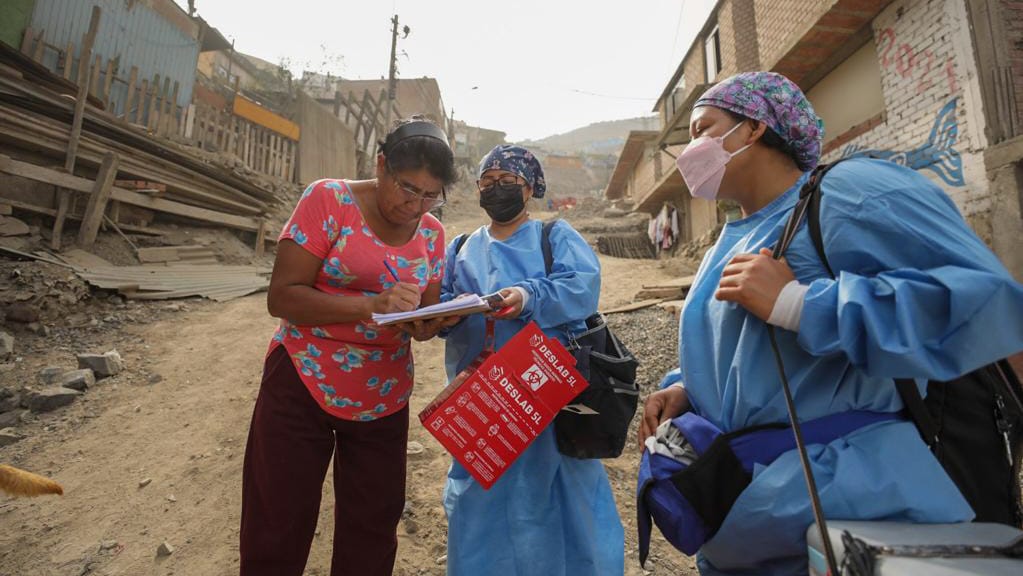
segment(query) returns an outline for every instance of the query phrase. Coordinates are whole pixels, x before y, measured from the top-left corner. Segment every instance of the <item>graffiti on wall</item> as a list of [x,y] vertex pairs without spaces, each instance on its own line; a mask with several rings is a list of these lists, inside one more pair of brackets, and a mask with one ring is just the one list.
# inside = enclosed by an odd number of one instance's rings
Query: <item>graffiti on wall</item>
[[928,48],[919,51],[906,43],[900,43],[894,30],[889,27],[881,31],[877,37],[877,42],[879,61],[882,68],[894,72],[905,81],[915,81],[915,90],[918,95],[929,89],[937,82],[946,82],[949,94],[954,94],[958,89],[952,57],[947,55],[943,60]]
[[854,145],[847,146],[842,153],[842,158],[863,157],[872,157],[888,160],[915,170],[929,170],[935,173],[942,181],[951,186],[965,186],[962,159],[955,147],[958,135],[958,120],[955,113],[957,100],[954,98],[941,108],[938,113],[926,142],[919,147],[908,151],[897,151],[877,149],[868,149]]

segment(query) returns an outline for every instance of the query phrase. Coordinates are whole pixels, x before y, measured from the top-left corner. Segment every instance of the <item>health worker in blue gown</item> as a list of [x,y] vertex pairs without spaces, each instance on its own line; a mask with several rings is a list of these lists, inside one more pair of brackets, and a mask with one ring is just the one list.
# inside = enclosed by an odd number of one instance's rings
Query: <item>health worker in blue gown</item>
[[[488,490],[484,490],[458,462],[452,462],[444,492],[444,506],[449,522],[447,568],[449,576],[503,575],[508,576],[622,575],[624,571],[624,534],[605,470],[599,460],[579,460],[559,454],[553,426],[547,428]],[[553,258],[551,274],[547,275],[541,248],[542,222],[530,218],[527,208],[528,198],[543,198],[546,188],[541,164],[527,149],[504,144],[493,149],[480,163],[478,175],[479,202],[492,221],[462,239],[456,238],[447,249],[442,298],[447,300],[464,293],[488,294],[500,290],[512,311],[495,321],[497,350],[529,322],[534,320],[546,334],[567,342],[567,334],[585,330],[585,319],[597,310],[600,286],[600,265],[590,246],[565,220],[556,222],[549,234]],[[482,352],[485,338],[485,318],[474,314],[450,329],[446,336],[446,371],[449,382]]]
[[[848,411],[897,412],[904,409],[892,378],[947,380],[1023,349],[1023,289],[967,225],[946,193],[923,175],[890,162],[863,158],[843,160],[823,177],[820,220],[827,257],[837,277],[832,280],[815,251],[804,222],[782,262],[769,255],[795,205],[800,188],[820,159],[821,123],[803,93],[789,80],[772,72],[741,73],[714,86],[695,103],[690,125],[691,140],[677,164],[694,197],[732,200],[740,205],[742,218],[726,223],[715,246],[704,257],[680,319],[680,381],[648,397],[641,426],[641,443],[663,421],[691,409],[725,432],[759,425],[788,423],[781,383],[768,338],[767,323],[776,325],[779,344],[800,420],[805,421]],[[826,517],[839,519],[881,519],[928,523],[968,521],[974,513],[908,420],[895,420],[862,427],[829,443],[807,446]],[[701,547],[697,562],[702,574],[798,575],[808,573],[805,534],[813,519],[797,452],[793,450],[754,470],[752,481],[737,499],[717,532]]]

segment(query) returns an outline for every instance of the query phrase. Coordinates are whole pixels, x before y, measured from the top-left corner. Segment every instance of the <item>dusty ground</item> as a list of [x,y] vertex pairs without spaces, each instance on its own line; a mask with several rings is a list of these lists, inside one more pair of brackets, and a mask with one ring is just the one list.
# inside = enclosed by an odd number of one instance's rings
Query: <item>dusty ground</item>
[[[25,335],[26,354],[0,374],[0,381],[9,387],[33,383],[41,366],[74,364],[74,353],[117,348],[125,359],[126,372],[100,382],[72,406],[29,418],[16,429],[27,438],[0,450],[0,462],[52,476],[64,485],[64,497],[26,500],[0,499],[0,576],[32,575],[141,574],[218,575],[236,572],[242,460],[251,411],[258,387],[262,358],[275,323],[266,313],[263,294],[220,304],[197,302],[131,308],[138,321],[61,332],[59,346],[47,346],[44,339]],[[449,458],[441,446],[413,420],[411,438],[426,447],[423,453],[410,456],[407,514],[401,525],[397,574],[444,574],[445,524],[440,498]],[[630,301],[639,277],[655,281],[669,278],[675,271],[661,262],[601,258],[605,279],[601,302],[604,309]],[[622,458],[607,463],[626,531],[627,572],[630,576],[643,574],[636,560],[634,495],[637,455],[630,449]],[[413,414],[426,405],[444,385],[441,341],[417,345],[417,389],[412,399]],[[329,574],[332,483],[327,474],[320,524],[327,527],[316,536],[307,569],[309,575]],[[656,537],[650,568],[654,574],[687,574],[689,562]],[[644,318],[670,337],[675,323],[669,312],[647,311]],[[644,368],[645,385],[650,386],[667,366],[661,359]],[[448,223],[452,234],[474,228],[472,221]],[[157,548],[165,541],[174,548],[171,556],[157,557]],[[628,316],[618,316],[614,322],[628,324]]]

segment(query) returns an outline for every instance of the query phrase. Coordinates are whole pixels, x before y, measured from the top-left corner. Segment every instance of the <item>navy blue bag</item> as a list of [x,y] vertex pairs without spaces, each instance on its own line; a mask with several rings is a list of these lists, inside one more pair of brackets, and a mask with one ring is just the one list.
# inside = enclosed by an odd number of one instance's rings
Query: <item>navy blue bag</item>
[[[671,426],[677,428],[688,445],[682,449],[692,457],[688,465],[670,456],[644,449],[640,465],[637,493],[637,505],[640,563],[644,564],[648,554],[652,526],[656,525],[668,542],[687,555],[694,555],[706,541],[712,538],[727,516],[734,502],[751,481],[754,466],[769,464],[782,454],[796,448],[795,437],[787,424],[773,424],[746,428],[725,434],[706,419],[692,412],[687,412],[671,420]],[[826,444],[863,427],[879,423],[905,419],[901,414],[860,411],[848,411],[801,423],[806,444]]]

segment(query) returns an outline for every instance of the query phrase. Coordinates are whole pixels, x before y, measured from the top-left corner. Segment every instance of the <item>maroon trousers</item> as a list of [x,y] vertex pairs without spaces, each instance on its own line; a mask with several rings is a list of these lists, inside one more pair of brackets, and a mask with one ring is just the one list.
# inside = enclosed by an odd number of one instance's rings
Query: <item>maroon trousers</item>
[[334,459],[335,518],[331,575],[384,576],[392,573],[397,547],[396,529],[404,507],[408,426],[408,408],[376,421],[356,422],[335,418],[318,406],[301,380],[283,346],[278,346],[267,358],[248,438],[244,462],[240,544],[240,575],[302,576],[317,523],[323,481],[332,455]]

